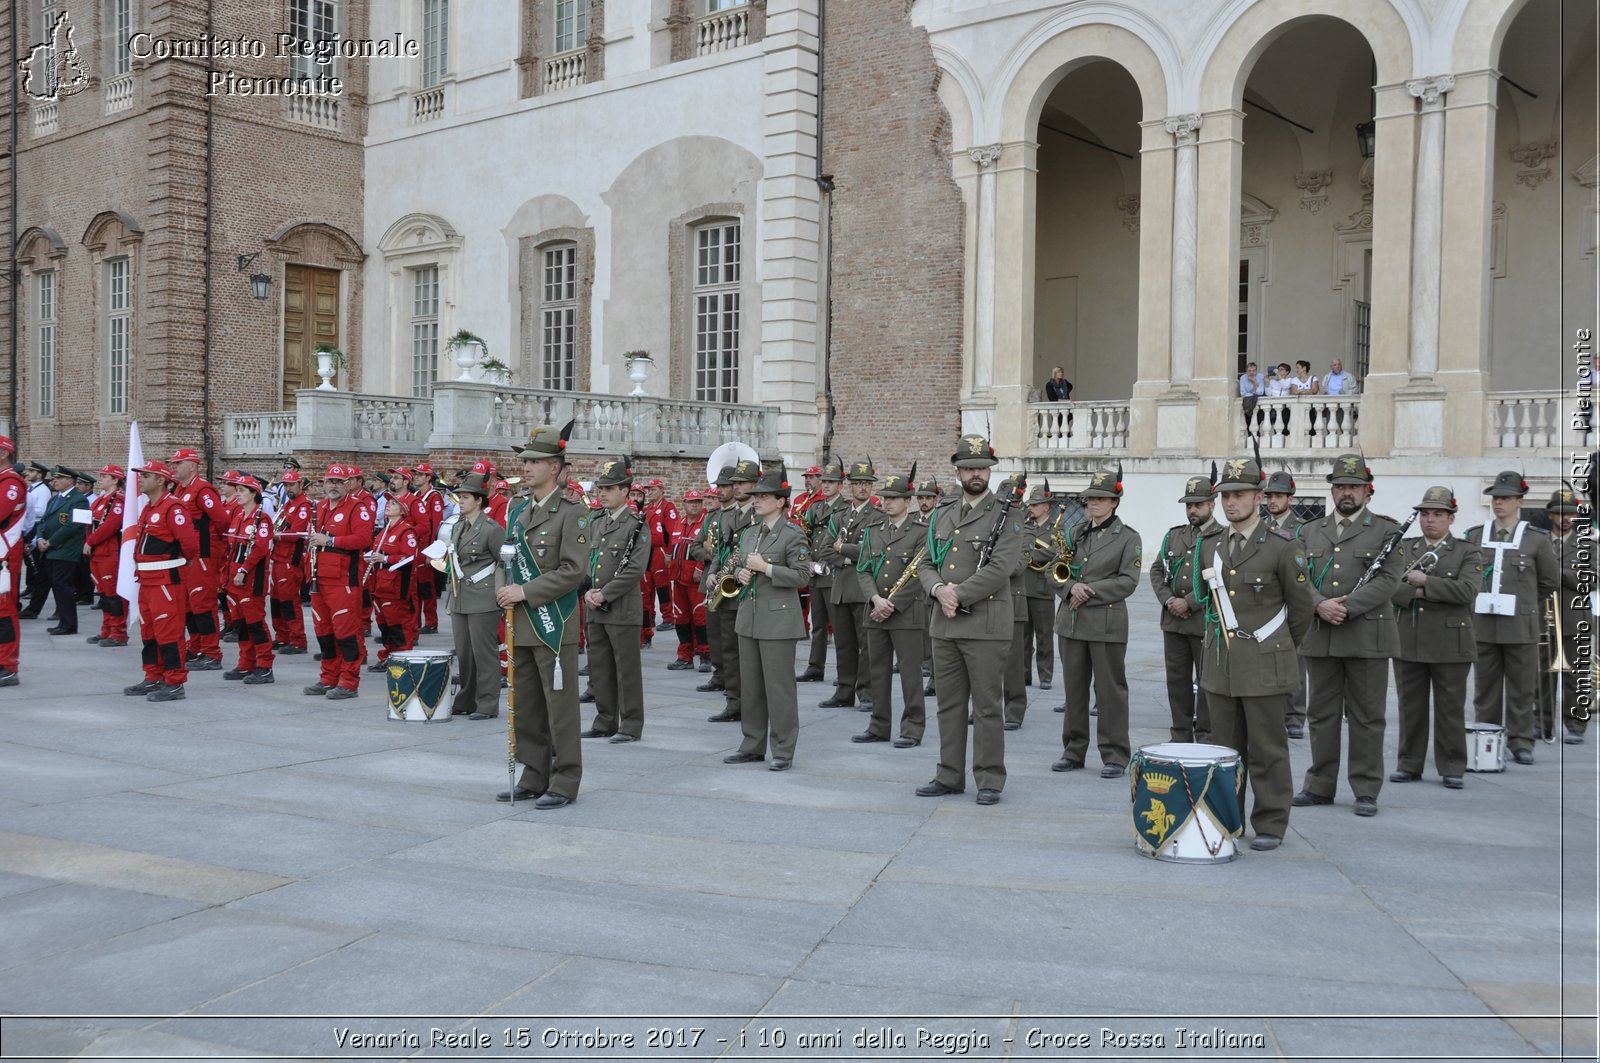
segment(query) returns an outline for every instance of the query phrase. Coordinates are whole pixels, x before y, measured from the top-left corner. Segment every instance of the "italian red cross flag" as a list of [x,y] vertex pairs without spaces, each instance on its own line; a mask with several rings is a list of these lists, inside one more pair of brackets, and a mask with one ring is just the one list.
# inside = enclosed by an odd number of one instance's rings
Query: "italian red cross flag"
[[128,622],[136,625],[139,621],[137,584],[134,557],[138,525],[148,500],[137,488],[137,474],[134,470],[145,464],[137,421],[130,424],[130,436],[126,472],[129,488],[125,497],[116,594],[128,603]]

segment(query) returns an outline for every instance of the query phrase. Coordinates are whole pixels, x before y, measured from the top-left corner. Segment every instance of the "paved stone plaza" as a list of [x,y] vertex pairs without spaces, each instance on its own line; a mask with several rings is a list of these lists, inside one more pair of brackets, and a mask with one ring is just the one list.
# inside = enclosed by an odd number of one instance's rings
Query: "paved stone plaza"
[[[1024,729],[1007,735],[1009,781],[998,808],[912,794],[934,772],[935,729],[920,749],[851,744],[864,714],[814,708],[829,686],[802,686],[802,732],[793,772],[720,763],[737,744],[737,726],[704,721],[718,704],[693,691],[698,674],[666,671],[675,637],[664,631],[646,654],[647,722],[642,744],[587,743],[581,800],[553,813],[493,801],[505,784],[505,722],[389,723],[379,675],[365,675],[359,699],[338,705],[300,695],[314,668],[310,656],[280,658],[276,686],[248,688],[196,673],[185,702],[158,706],[119,695],[137,676],[137,647],[102,651],[32,624],[24,625],[23,687],[0,692],[0,1008],[9,1015],[81,1017],[3,1020],[5,1057],[196,1058],[281,1054],[313,1058],[461,1057],[478,1034],[476,1055],[825,1058],[1068,1058],[1149,1055],[1210,1058],[1594,1058],[1597,744],[1538,746],[1536,766],[1470,777],[1461,793],[1427,781],[1384,787],[1377,819],[1357,819],[1342,785],[1337,806],[1295,810],[1283,849],[1206,867],[1157,863],[1134,852],[1127,781],[1059,774],[1061,689],[1034,691]],[[1130,662],[1134,745],[1166,740],[1155,607],[1140,610]],[[674,1031],[669,1048],[646,1043],[663,1026]],[[1292,742],[1298,783],[1309,749]]]

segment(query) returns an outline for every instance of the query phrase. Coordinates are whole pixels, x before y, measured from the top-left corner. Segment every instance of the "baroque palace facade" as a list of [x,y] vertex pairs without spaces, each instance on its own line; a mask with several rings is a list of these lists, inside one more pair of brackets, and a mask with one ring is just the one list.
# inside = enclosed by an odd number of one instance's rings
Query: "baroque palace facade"
[[[15,146],[0,171],[15,200],[0,396],[25,455],[86,465],[123,453],[128,420],[139,419],[150,450],[203,442],[216,464],[272,468],[286,451],[454,461],[520,440],[534,421],[577,417],[576,454],[627,453],[686,487],[717,443],[736,438],[800,467],[828,453],[939,475],[958,431],[990,432],[1005,464],[1074,491],[1094,468],[1121,461],[1131,482],[1124,516],[1147,530],[1167,524],[1184,477],[1259,440],[1267,465],[1294,469],[1314,506],[1333,454],[1362,449],[1380,478],[1380,508],[1401,513],[1428,483],[1451,482],[1471,517],[1496,469],[1519,466],[1545,492],[1593,437],[1575,424],[1579,331],[1595,324],[1595,8],[1556,0],[1074,0],[530,0],[495,4],[442,0],[213,0],[19,0],[14,56],[51,59],[64,72],[55,97],[12,82]],[[1262,399],[1247,426],[1236,391],[1242,366],[1305,360],[1321,375],[1337,359],[1361,381],[1357,395]],[[264,54],[171,56],[195,40],[262,40]],[[488,366],[453,358],[448,337],[464,329],[484,339]],[[398,54],[306,56],[341,42],[397,42]],[[1070,404],[1040,401],[1053,366],[1075,384]],[[317,342],[345,355],[318,388]],[[280,34],[307,47],[279,55]],[[73,38],[50,37],[64,14]]]

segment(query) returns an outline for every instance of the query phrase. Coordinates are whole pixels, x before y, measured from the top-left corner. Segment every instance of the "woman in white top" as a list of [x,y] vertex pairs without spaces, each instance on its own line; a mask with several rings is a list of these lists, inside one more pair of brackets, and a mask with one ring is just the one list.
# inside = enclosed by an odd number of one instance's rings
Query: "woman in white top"
[[1275,368],[1275,373],[1266,383],[1265,393],[1267,397],[1284,397],[1291,394],[1290,385],[1291,378],[1289,364],[1280,362]]
[[1288,379],[1290,393],[1294,395],[1314,395],[1319,393],[1319,378],[1311,374],[1309,361],[1299,359],[1296,363],[1296,374]]

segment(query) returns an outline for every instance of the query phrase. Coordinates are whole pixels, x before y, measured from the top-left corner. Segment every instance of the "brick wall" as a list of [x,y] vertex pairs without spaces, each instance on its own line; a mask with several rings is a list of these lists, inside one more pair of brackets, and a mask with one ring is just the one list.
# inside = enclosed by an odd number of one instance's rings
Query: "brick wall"
[[880,473],[905,470],[918,459],[920,475],[945,475],[960,421],[963,208],[950,168],[948,118],[935,92],[939,76],[926,33],[909,23],[910,0],[837,0],[825,9],[823,171],[834,176],[832,283],[832,381],[834,401],[833,452],[854,459],[869,452]]

